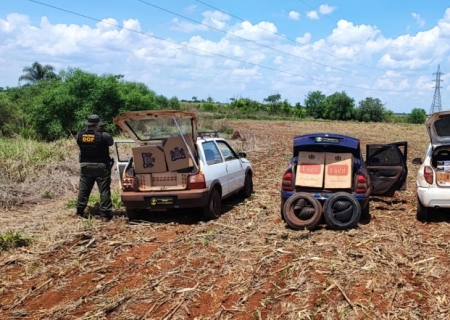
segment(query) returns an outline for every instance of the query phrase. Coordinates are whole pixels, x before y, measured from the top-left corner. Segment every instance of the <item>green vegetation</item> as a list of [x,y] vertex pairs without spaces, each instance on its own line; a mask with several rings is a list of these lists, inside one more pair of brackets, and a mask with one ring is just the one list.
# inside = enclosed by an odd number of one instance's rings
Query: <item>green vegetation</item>
[[[271,94],[261,102],[242,97],[231,98],[229,103],[215,103],[212,96],[203,101],[194,96],[191,101],[179,101],[177,97],[168,98],[157,94],[142,83],[125,81],[123,75],[105,74],[101,76],[78,69],[69,68],[56,74],[53,66],[35,62],[29,67],[25,67],[19,81],[26,84],[17,87],[2,89],[0,93],[0,136],[11,137],[19,136],[23,138],[50,141],[66,138],[84,127],[86,117],[90,114],[99,114],[105,124],[104,130],[116,134],[120,131],[113,123],[113,118],[119,114],[129,111],[174,109],[194,112],[200,115],[211,114],[214,119],[231,119],[235,118],[264,120],[275,119],[285,119],[298,120],[308,117],[313,119],[374,122],[400,122],[421,123],[425,122],[426,113],[422,114],[421,109],[414,109],[410,115],[398,116],[391,111],[384,108],[384,104],[377,98],[367,97],[355,106],[355,101],[344,92],[337,92],[327,96],[320,91],[309,92],[306,96],[303,105],[299,101],[292,105],[287,99],[283,100],[280,94]],[[225,133],[232,132],[232,128],[225,127],[218,125],[220,129],[210,128]]]
[[4,233],[0,233],[0,254],[4,251],[6,251],[13,248],[22,247],[30,245],[32,243],[33,237],[25,235],[22,232],[18,231],[9,230]]

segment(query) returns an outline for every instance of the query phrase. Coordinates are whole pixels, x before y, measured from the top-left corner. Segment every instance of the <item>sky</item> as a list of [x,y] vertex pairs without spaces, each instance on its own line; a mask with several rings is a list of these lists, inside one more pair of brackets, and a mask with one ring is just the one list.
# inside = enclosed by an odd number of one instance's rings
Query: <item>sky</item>
[[309,92],[320,91],[326,95],[344,92],[358,103],[368,97],[380,99],[387,109],[397,113],[409,113],[414,107],[430,112],[434,99],[438,67],[440,71],[440,91],[442,110],[450,110],[450,3],[443,0],[368,0],[360,1],[338,0],[226,0],[1,0],[0,8],[0,87],[17,87],[24,68],[35,62],[52,65],[59,72],[73,67],[97,74],[124,74],[124,80],[143,83],[158,94],[183,100],[212,98],[216,102],[229,102],[231,98],[247,98],[261,102],[270,95],[279,94],[293,105],[299,101],[302,105]]

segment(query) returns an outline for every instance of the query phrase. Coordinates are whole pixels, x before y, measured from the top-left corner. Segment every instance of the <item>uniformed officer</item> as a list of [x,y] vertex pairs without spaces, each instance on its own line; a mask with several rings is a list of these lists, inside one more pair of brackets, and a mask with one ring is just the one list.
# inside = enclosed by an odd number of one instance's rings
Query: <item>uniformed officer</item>
[[99,116],[94,114],[89,116],[86,123],[87,129],[80,131],[77,136],[77,143],[80,149],[80,158],[79,158],[81,169],[78,198],[76,208],[78,217],[85,217],[84,211],[87,205],[89,197],[95,182],[97,183],[100,195],[100,212],[102,220],[106,222],[112,219],[112,211],[111,191],[110,187],[111,183],[111,159],[109,155],[109,146],[113,145],[113,139],[111,135],[102,131],[103,124]]

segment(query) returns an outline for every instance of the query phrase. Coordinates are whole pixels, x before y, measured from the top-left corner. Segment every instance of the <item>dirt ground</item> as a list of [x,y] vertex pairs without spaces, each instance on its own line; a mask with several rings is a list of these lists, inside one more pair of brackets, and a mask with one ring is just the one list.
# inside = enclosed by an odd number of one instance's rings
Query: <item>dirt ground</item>
[[[223,216],[216,221],[202,222],[200,217],[189,211],[168,214],[150,213],[145,221],[130,224],[122,211],[116,210],[114,219],[108,223],[92,220],[77,220],[73,208],[67,208],[68,201],[77,198],[74,192],[63,197],[0,212],[0,233],[10,229],[19,230],[36,238],[31,246],[8,251],[0,254],[0,319],[446,319],[450,318],[450,278],[449,214],[435,211],[429,224],[420,223],[415,218],[416,206],[415,177],[417,170],[410,160],[424,155],[428,139],[424,125],[339,123],[335,122],[293,122],[233,121],[232,126],[247,140],[243,142],[233,141],[234,147],[245,150],[254,167],[254,193],[250,199],[231,198],[223,203]],[[365,151],[365,144],[408,141],[409,176],[407,190],[396,194],[393,198],[372,198],[370,204],[371,220],[360,222],[356,229],[341,231],[329,230],[324,224],[316,231],[298,231],[289,229],[281,219],[279,193],[281,178],[292,152],[292,139],[295,135],[320,131],[335,132],[360,138]]]

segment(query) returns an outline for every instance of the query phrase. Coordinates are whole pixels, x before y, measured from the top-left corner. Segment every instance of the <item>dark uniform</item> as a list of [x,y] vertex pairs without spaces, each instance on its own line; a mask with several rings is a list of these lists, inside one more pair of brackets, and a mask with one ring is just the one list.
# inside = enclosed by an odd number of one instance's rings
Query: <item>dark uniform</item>
[[103,124],[98,115],[90,115],[86,123],[88,128],[79,132],[77,136],[77,143],[80,149],[80,158],[79,158],[81,169],[77,207],[77,215],[83,217],[85,209],[87,205],[89,197],[95,182],[97,183],[100,195],[100,212],[103,220],[110,220],[112,216],[111,212],[112,207],[110,183],[111,185],[111,159],[109,155],[109,146],[113,145],[113,139],[110,134],[98,130]]

